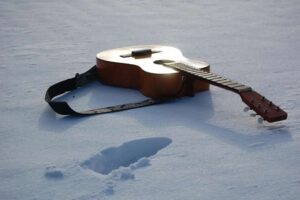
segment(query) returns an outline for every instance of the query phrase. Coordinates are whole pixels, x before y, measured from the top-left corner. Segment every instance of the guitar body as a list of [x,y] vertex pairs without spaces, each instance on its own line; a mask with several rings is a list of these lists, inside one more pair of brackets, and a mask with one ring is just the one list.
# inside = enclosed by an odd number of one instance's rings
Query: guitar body
[[184,77],[183,73],[171,68],[162,65],[161,62],[168,61],[196,63],[195,68],[204,71],[209,72],[210,68],[209,64],[201,61],[192,61],[184,57],[179,49],[173,47],[156,45],[146,45],[142,46],[134,46],[109,50],[98,53],[96,57],[96,65],[99,79],[105,84],[120,87],[131,88],[139,90],[143,95],[155,99],[166,98],[189,95],[192,93],[197,92],[204,91],[209,89],[209,83],[202,80],[198,80],[190,81],[189,92],[186,86],[188,74]]

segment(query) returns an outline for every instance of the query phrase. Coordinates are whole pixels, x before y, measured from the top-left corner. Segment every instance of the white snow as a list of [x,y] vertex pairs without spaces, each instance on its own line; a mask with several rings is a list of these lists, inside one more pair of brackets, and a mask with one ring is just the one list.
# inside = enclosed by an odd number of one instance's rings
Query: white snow
[[[208,199],[229,199],[294,200],[300,197],[300,109],[299,105],[300,67],[300,4],[298,0],[261,0],[247,1],[225,0],[195,1],[133,1],[69,0],[37,1],[12,0],[0,2],[0,100],[0,200],[43,200],[58,199],[69,200],[116,199]],[[163,44],[180,48],[186,57],[200,59],[210,63],[212,71],[248,85],[263,94],[288,112],[288,120],[271,124],[264,122],[258,125],[256,117],[250,117],[251,112],[242,112],[245,106],[237,95],[213,86],[210,91],[201,93],[192,98],[183,98],[169,103],[122,112],[84,118],[56,116],[43,99],[46,89],[52,84],[85,71],[95,64],[95,56],[99,51],[120,47],[141,44]],[[78,110],[141,100],[145,98],[137,91],[106,86],[98,83],[93,83],[61,98],[68,101]]]

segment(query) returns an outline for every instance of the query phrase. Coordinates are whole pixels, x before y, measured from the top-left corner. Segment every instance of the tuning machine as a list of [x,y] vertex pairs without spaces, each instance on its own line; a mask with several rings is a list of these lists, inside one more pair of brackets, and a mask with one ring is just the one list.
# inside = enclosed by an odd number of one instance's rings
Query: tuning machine
[[261,124],[263,123],[264,119],[261,117],[260,116],[257,120],[258,123]]
[[[262,117],[258,117],[257,119],[257,123],[260,124],[262,124],[264,120]],[[250,116],[253,117],[260,116],[256,113],[251,113]]]

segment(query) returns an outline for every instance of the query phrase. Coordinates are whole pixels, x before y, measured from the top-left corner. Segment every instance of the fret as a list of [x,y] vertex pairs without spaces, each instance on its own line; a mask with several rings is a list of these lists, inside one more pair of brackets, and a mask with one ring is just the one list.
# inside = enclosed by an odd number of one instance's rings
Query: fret
[[226,85],[231,86],[236,85],[237,86],[238,85],[242,85],[236,82],[232,81],[231,83],[227,83]]
[[239,86],[245,86],[239,83],[234,83],[227,85],[233,88]]
[[231,82],[231,80],[225,78],[222,80],[217,82],[217,83],[222,84],[229,82]]
[[239,83],[236,83],[232,82],[234,83],[230,83],[222,84],[228,87],[239,91],[242,87],[242,89],[245,87],[249,87]]
[[210,78],[206,78],[214,82],[216,82],[215,79],[217,77],[208,77]]
[[198,73],[194,73],[192,74],[198,77],[203,78],[203,75]]
[[194,73],[193,74],[197,75],[203,78],[212,78],[216,79],[219,78],[223,78],[221,76],[211,73],[198,70],[199,71],[193,71]]
[[185,71],[195,73],[199,73],[203,75],[207,74],[207,72],[195,69],[181,68]]
[[210,80],[210,81],[214,79],[211,77],[204,77],[206,78],[202,77],[201,78],[207,79],[205,80]]
[[207,72],[200,70],[194,70],[192,71],[200,75],[201,76],[209,75],[213,75],[217,76],[218,75],[208,72]]
[[216,75],[212,74],[209,74],[205,75],[201,75],[202,78],[207,78],[205,79],[216,77]]
[[227,83],[223,83],[223,85],[228,86],[232,86],[230,85],[238,84],[236,83],[231,81]]
[[213,80],[213,81],[217,82],[223,80],[224,78],[219,76],[219,77]]
[[181,67],[180,68],[180,69],[187,72],[198,76],[205,79],[212,80],[216,78],[221,78],[220,76],[209,72],[207,72],[200,70],[192,68],[188,68],[185,66]]
[[192,74],[200,77],[206,79],[211,79],[212,77],[214,78],[221,77],[215,74],[199,70],[192,68],[187,68],[186,66],[182,65],[180,65],[180,67],[177,65],[171,65],[174,67],[178,69]]
[[189,71],[189,72],[185,70],[183,70],[191,74],[201,77],[205,74],[204,73],[200,73],[193,71]]
[[245,89],[243,88],[248,87],[243,85],[241,86],[237,86],[234,88],[239,90],[240,89]]
[[184,71],[191,73],[196,73],[200,75],[200,76],[203,75],[209,74],[207,72],[195,69],[190,69],[186,67],[183,67],[178,69],[182,69]]
[[196,75],[200,77],[201,78],[205,79],[213,77],[213,75],[205,73],[193,73]]
[[202,73],[204,72],[195,72],[195,74],[203,78],[212,76],[213,75],[206,72]]
[[207,74],[208,72],[203,71],[196,68],[191,68],[189,65],[181,63],[175,63],[173,64],[168,64],[168,65],[176,68],[180,70],[180,69],[187,72],[197,72],[197,73],[199,72]]

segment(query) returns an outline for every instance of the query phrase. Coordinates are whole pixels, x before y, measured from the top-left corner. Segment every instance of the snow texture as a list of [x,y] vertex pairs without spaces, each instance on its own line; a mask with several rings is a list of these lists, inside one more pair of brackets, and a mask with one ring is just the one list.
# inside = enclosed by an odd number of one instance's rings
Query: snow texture
[[[209,200],[213,199],[278,200],[294,200],[300,197],[300,93],[299,89],[300,83],[300,5],[299,0],[240,0],[174,1],[158,0],[148,1],[56,0],[48,1],[2,0],[0,4],[0,101],[0,200],[44,200],[145,199],[180,199]],[[160,44],[178,47],[186,57],[210,62],[211,71],[250,86],[289,112],[288,120],[271,124],[264,122],[258,125],[256,117],[250,117],[251,111],[243,112],[244,105],[238,95],[213,86],[210,91],[199,93],[192,98],[187,97],[168,103],[122,112],[90,117],[65,117],[55,114],[43,100],[45,92],[50,85],[85,71],[95,64],[95,55],[100,51],[119,47],[143,44]],[[69,101],[74,108],[80,110],[142,100],[144,96],[135,90],[111,87],[96,83],[92,83],[60,98]]]

